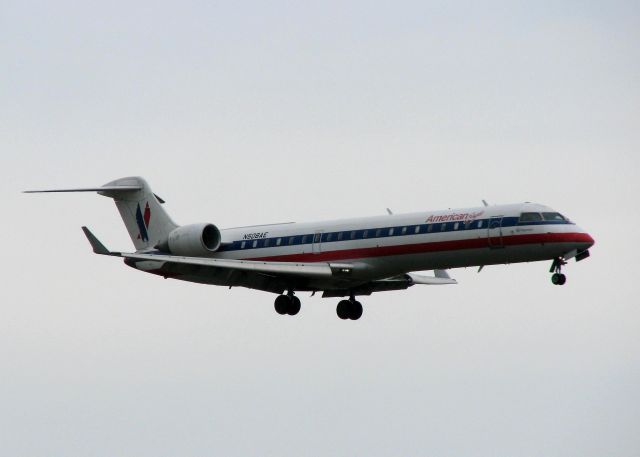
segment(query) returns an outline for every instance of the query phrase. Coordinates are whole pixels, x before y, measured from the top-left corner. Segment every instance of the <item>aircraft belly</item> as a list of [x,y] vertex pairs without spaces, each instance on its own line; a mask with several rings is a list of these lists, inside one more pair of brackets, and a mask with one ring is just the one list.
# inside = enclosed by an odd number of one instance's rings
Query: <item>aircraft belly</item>
[[[349,277],[332,277],[324,278],[290,277],[247,271],[191,265],[166,263],[160,267],[159,263],[139,262],[135,265],[141,269],[162,276],[191,282],[231,287],[244,287],[277,293],[281,293],[291,287],[300,291],[327,290],[341,290],[358,287],[371,281],[383,279],[413,271],[442,269],[543,260],[555,258],[572,249],[572,244],[554,243],[545,245],[535,244],[530,245],[508,246],[493,249],[488,247],[473,249],[382,256],[347,260],[348,263],[358,266]],[[149,271],[153,263],[159,268]]]

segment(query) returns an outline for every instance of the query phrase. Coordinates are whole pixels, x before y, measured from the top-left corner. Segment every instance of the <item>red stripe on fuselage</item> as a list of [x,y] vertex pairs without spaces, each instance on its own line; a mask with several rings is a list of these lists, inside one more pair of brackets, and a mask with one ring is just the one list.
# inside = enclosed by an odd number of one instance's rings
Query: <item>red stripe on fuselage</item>
[[252,258],[247,260],[294,262],[322,262],[411,254],[448,251],[455,251],[469,249],[488,248],[491,240],[491,246],[513,246],[552,243],[585,243],[590,245],[594,243],[593,238],[585,233],[547,233],[543,234],[512,235],[500,237],[468,239],[424,243],[337,250],[313,253],[292,254]]

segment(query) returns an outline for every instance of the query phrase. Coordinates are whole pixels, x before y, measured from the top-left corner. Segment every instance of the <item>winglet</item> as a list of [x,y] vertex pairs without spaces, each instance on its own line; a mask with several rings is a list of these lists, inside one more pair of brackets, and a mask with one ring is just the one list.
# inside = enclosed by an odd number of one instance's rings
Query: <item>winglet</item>
[[95,236],[86,226],[83,226],[82,229],[84,233],[91,245],[94,253],[102,255],[119,255],[119,253],[112,252],[107,249]]

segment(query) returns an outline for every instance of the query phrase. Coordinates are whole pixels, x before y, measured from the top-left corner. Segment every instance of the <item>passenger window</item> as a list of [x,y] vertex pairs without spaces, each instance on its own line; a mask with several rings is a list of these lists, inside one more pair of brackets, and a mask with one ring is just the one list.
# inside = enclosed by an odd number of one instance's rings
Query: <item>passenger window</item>
[[258,240],[254,240],[252,244],[252,247],[255,248],[256,248],[258,244]]
[[414,232],[416,234],[418,234],[420,231],[420,226],[416,226]]
[[542,220],[540,213],[534,212],[522,212],[520,216],[519,222],[537,222]]
[[389,231],[389,236],[393,236],[394,232],[394,228],[390,228]]
[[295,236],[291,236],[288,241],[289,241],[288,243],[289,245],[293,245],[295,241]]
[[406,226],[402,228],[402,235],[405,235],[407,231],[407,227]]
[[321,235],[320,233],[316,233],[314,236],[314,238],[313,242],[315,243],[319,243],[321,239]]
[[241,249],[244,249],[246,244],[246,241],[242,241],[241,244]]
[[442,223],[444,224],[441,224],[441,232],[447,231],[446,230],[446,223]]
[[307,240],[308,236],[307,235],[303,235],[302,237],[301,244],[307,244]]
[[545,221],[565,221],[566,219],[560,213],[554,212],[543,212],[542,215]]
[[337,237],[337,241],[341,241],[343,237],[343,232],[339,232]]
[[433,224],[429,224],[427,227],[427,232],[430,233],[432,232],[433,228]]
[[356,235],[356,231],[351,231],[350,237],[352,240],[355,239]]
[[459,222],[455,222],[457,223],[454,223],[454,228],[452,229],[457,230],[458,230],[459,226]]
[[332,241],[333,235],[333,233],[328,233],[326,236],[326,241],[328,242]]
[[277,238],[276,243],[277,246],[280,246],[281,244],[282,238]]
[[367,238],[368,234],[368,230],[364,230],[363,233],[363,234],[362,238],[365,239]]
[[268,239],[264,239],[264,247],[269,247],[270,243],[270,239],[266,238]]
[[483,221],[481,220],[479,220],[477,226],[477,228],[481,228],[483,224]]
[[375,237],[380,237],[381,235],[382,230],[381,229],[377,229],[375,233]]

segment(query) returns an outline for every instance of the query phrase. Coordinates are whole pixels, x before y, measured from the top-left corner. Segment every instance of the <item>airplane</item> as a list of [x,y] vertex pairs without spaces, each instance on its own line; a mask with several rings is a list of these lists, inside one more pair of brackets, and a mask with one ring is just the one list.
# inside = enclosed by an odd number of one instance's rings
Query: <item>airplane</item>
[[[404,290],[415,285],[435,285],[458,284],[448,273],[448,269],[492,265],[551,260],[551,283],[562,286],[567,280],[561,269],[573,257],[577,262],[589,257],[594,240],[589,234],[558,212],[544,205],[529,203],[490,206],[483,200],[484,206],[440,211],[424,211],[408,214],[394,214],[387,208],[389,215],[306,223],[279,223],[221,229],[212,223],[176,224],[163,208],[164,201],[154,193],[142,177],[127,177],[112,181],[100,187],[24,191],[27,193],[70,192],[94,192],[113,199],[135,247],[135,252],[109,251],[87,227],[81,227],[95,254],[124,258],[125,264],[140,271],[178,280],[229,287],[244,287],[278,294],[273,305],[279,315],[297,315],[302,305],[295,292],[322,292],[323,297],[339,297],[336,312],[340,319],[358,320],[362,315],[363,307],[356,297],[384,291]],[[434,276],[415,274],[427,270],[434,270]]]

